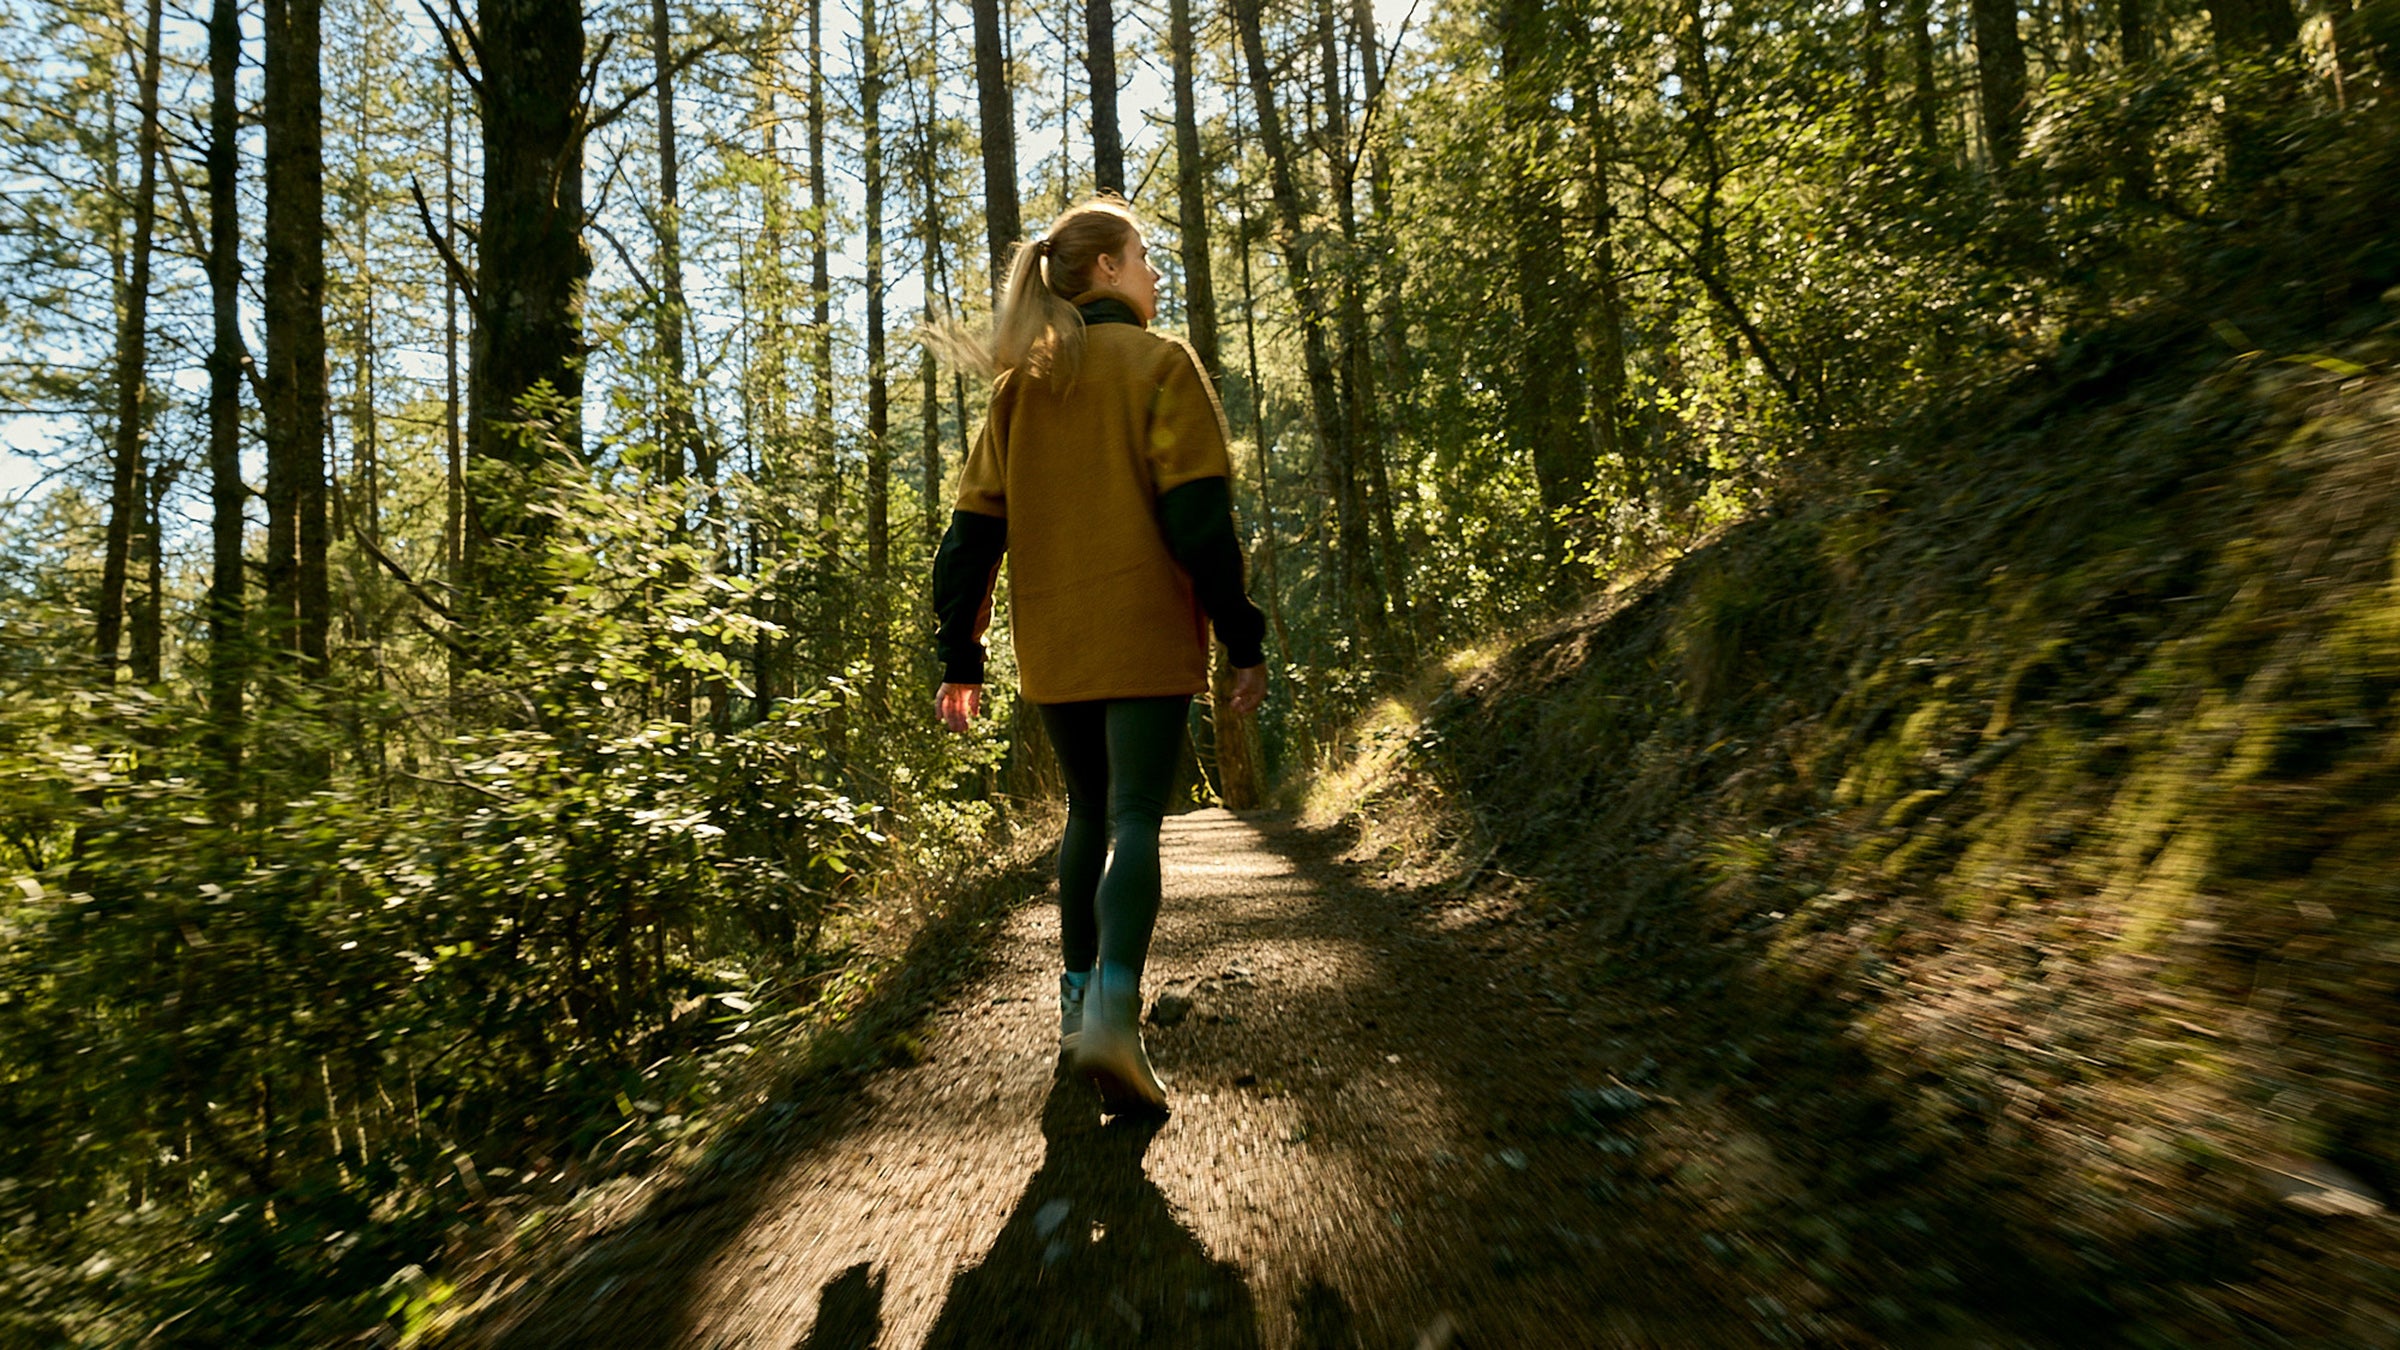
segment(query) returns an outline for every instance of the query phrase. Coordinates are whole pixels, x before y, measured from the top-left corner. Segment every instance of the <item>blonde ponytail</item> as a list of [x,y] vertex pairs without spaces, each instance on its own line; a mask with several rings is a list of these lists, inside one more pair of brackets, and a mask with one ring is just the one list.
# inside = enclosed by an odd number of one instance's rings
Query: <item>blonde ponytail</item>
[[1062,391],[1072,388],[1080,369],[1084,343],[1084,323],[1073,301],[1091,291],[1094,265],[1102,255],[1120,255],[1139,233],[1139,221],[1121,199],[1106,195],[1075,206],[1058,217],[1042,237],[1019,246],[1012,261],[995,322],[988,338],[933,327],[924,336],[937,353],[992,377],[1015,372],[1051,383]]

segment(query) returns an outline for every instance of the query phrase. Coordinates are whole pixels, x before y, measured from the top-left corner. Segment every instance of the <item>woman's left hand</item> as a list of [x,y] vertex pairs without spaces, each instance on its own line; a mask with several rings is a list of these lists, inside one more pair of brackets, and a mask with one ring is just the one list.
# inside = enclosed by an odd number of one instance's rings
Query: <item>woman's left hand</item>
[[965,734],[971,719],[981,715],[982,685],[942,683],[937,693],[936,704],[937,718],[953,732]]

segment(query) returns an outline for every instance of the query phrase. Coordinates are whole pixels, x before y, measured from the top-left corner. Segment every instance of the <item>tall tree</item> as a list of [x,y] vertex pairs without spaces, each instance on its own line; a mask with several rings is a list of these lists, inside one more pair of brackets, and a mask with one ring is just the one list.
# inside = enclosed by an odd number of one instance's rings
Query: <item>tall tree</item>
[[1358,489],[1356,454],[1337,385],[1326,310],[1314,270],[1291,149],[1274,96],[1275,80],[1266,58],[1261,30],[1261,0],[1233,0],[1232,9],[1255,107],[1258,130],[1268,160],[1271,192],[1281,228],[1279,242],[1298,315],[1312,414],[1336,511],[1335,573],[1349,621],[1380,647],[1384,616],[1382,595],[1368,566],[1367,526]]
[[1169,0],[1170,59],[1177,166],[1179,244],[1188,337],[1211,380],[1221,385],[1223,379],[1214,291],[1212,255],[1205,190],[1207,171],[1198,128],[1194,82],[1195,41],[1189,0]]
[[1381,383],[1387,398],[1401,391],[1409,372],[1407,330],[1401,307],[1406,275],[1397,249],[1392,246],[1393,186],[1390,154],[1385,149],[1395,113],[1386,104],[1382,54],[1371,0],[1352,0],[1352,24],[1358,53],[1365,110],[1359,150],[1367,175],[1375,228],[1373,256],[1381,350]]
[[2022,147],[2022,130],[2026,91],[2026,58],[2018,17],[2017,0],[1971,0],[1970,10],[1976,46],[1982,128],[1993,168],[2004,172],[2013,166]]
[[[945,305],[951,304],[941,197],[937,129],[931,113],[938,93],[938,30],[928,40],[922,100],[911,99],[916,131],[915,161],[920,195],[919,224],[922,259],[922,320],[929,333],[941,319]],[[922,542],[929,558],[937,547],[946,517],[942,496],[943,472],[940,395],[937,366],[931,345],[919,344],[919,370],[921,405]]]
[[1930,0],[1903,0],[1904,21],[1910,48],[1912,87],[1910,101],[1916,127],[1919,152],[1927,164],[1935,163],[1940,152],[1939,107],[1935,66],[1936,58],[1932,27]]
[[682,218],[671,17],[667,0],[651,0],[651,18],[657,129],[659,192],[656,230],[658,289],[654,331],[661,370],[666,416],[663,437],[669,477],[692,471],[713,487],[718,469],[698,433],[686,367],[684,336],[686,305],[683,277]]
[[[465,496],[465,446],[461,422],[462,404],[459,353],[459,308],[465,269],[454,260],[444,268],[444,526],[443,551],[445,577],[453,603],[457,603],[465,582],[466,507]],[[442,118],[442,149],[443,239],[457,241],[456,71],[443,67]],[[465,668],[459,646],[450,644],[446,656],[446,681],[454,705]]]
[[211,571],[207,605],[210,752],[219,773],[214,794],[221,815],[231,815],[241,763],[244,691],[247,677],[246,624],[245,511],[249,494],[241,466],[243,429],[240,397],[246,353],[239,319],[241,222],[238,183],[240,120],[238,85],[241,41],[239,0],[212,0],[208,29],[211,90],[210,132],[205,157],[209,239],[207,265],[211,302],[208,414],[211,517]]
[[[1555,66],[1549,61],[1551,16],[1542,0],[1505,0],[1498,13],[1504,127],[1508,135],[1512,268],[1517,316],[1515,435],[1518,451],[1533,467],[1538,490],[1548,580],[1554,595],[1571,593],[1573,572],[1567,565],[1572,542],[1563,522],[1589,491],[1592,468],[1589,444],[1576,425],[1582,399],[1576,367],[1573,310],[1565,293],[1563,220],[1550,165],[1556,155]],[[1698,72],[1706,67],[1688,60],[1682,64],[1684,92],[1695,100],[1692,118],[1705,121],[1714,108],[1714,93]],[[1685,10],[1686,52],[1705,46],[1699,5],[1691,3]],[[1713,191],[1703,199],[1701,257],[1712,256]],[[1713,133],[1700,143],[1703,174],[1715,163]]]
[[[1198,129],[1194,85],[1195,41],[1189,0],[1169,0],[1169,45],[1177,167],[1179,241],[1188,336],[1211,382],[1222,386],[1223,379],[1213,281],[1213,264],[1206,194],[1207,170]],[[1261,751],[1255,719],[1233,717],[1227,712],[1233,684],[1229,653],[1219,646],[1211,665],[1212,743],[1216,761],[1218,789],[1227,807],[1247,810],[1261,799]]]
[[[810,351],[812,374],[811,428],[819,473],[817,512],[819,620],[819,645],[824,669],[837,676],[848,668],[847,611],[843,593],[840,520],[841,480],[838,447],[834,433],[834,378],[830,246],[833,226],[830,212],[823,51],[823,0],[808,0],[808,141],[812,235],[811,282],[813,303]],[[836,701],[825,722],[825,736],[837,761],[845,755],[848,738],[848,704]]]
[[866,471],[869,604],[869,704],[879,715],[889,709],[891,605],[889,386],[886,357],[884,221],[886,178],[883,160],[882,103],[885,74],[876,0],[860,0],[862,152],[864,161],[866,357],[867,361]]
[[1409,561],[1398,539],[1364,296],[1368,260],[1362,247],[1357,210],[1357,154],[1353,151],[1342,57],[1343,44],[1333,0],[1318,0],[1317,12],[1325,123],[1322,137],[1342,253],[1335,271],[1340,296],[1341,382],[1344,415],[1371,491],[1362,502],[1373,524],[1379,564],[1375,573],[1400,621],[1395,631],[1403,661],[1413,660],[1414,634],[1408,580]]
[[1114,38],[1114,18],[1111,0],[1084,0],[1085,34],[1085,59],[1090,91],[1089,116],[1092,136],[1095,185],[1099,191],[1129,195],[1130,189],[1125,176],[1117,101],[1118,83]]
[[277,645],[297,649],[302,679],[321,679],[327,668],[330,609],[326,467],[328,379],[324,317],[325,294],[320,0],[264,0],[263,93],[265,220],[262,286],[266,355],[263,383],[267,459],[268,553],[264,570],[268,622]]
[[136,551],[135,535],[148,532],[145,473],[147,336],[159,150],[158,88],[161,59],[162,0],[149,0],[138,64],[137,180],[132,207],[129,271],[120,296],[114,374],[116,413],[111,449],[111,487],[105,537],[101,589],[96,607],[95,646],[99,669],[111,681],[120,658],[129,566]]
[[546,459],[545,438],[578,450],[583,392],[583,288],[592,266],[585,238],[582,154],[587,115],[582,96],[585,44],[581,0],[482,0],[477,48],[483,176],[468,383],[468,443],[471,474],[465,543],[469,593],[480,609],[498,604],[500,623],[527,598],[514,555],[539,544],[546,532],[521,479]]
[[[1627,352],[1624,303],[1618,272],[1617,210],[1612,189],[1617,137],[1614,105],[1594,82],[1582,94],[1588,161],[1585,216],[1590,222],[1591,279],[1587,309],[1591,354],[1587,421],[1592,429],[1595,452],[1632,471],[1634,453],[1626,418]],[[1627,472],[1628,479],[1640,482],[1635,473]]]
[[1017,171],[1012,85],[1002,47],[1000,0],[972,0],[980,142],[982,155],[990,280],[995,308],[1004,287],[1010,251],[1022,237]]

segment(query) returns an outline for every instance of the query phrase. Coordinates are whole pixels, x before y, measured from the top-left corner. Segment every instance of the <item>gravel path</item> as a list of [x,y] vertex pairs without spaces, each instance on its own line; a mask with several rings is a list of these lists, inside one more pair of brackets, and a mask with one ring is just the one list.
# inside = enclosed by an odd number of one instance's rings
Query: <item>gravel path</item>
[[753,1347],[1715,1344],[1759,1338],[1739,1280],[1690,1251],[1687,1201],[1644,1179],[1632,1135],[1669,1110],[1626,1091],[1627,1135],[1596,1138],[1568,1101],[1639,1051],[1597,1032],[1530,972],[1522,920],[1498,919],[1452,898],[1388,890],[1354,876],[1331,841],[1275,822],[1206,810],[1167,822],[1167,896],[1149,973],[1151,1051],[1176,1105],[1164,1125],[1102,1124],[1089,1088],[1056,1070],[1054,908],[1038,903],[1014,912],[983,975],[936,1015],[922,1063],[872,1075],[853,1108],[825,1121],[740,1195],[645,1217],[588,1254],[504,1339],[511,1345]]

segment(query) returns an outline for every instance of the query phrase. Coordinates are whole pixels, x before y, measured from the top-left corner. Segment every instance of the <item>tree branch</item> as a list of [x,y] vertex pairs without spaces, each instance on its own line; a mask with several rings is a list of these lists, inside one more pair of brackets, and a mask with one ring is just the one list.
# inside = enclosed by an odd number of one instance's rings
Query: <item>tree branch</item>
[[[584,120],[579,135],[587,136],[611,124],[626,114],[633,106],[652,92],[661,79],[678,75],[700,59],[725,45],[725,36],[720,33],[686,52],[669,63],[668,69],[626,94],[613,106],[604,112]],[[591,75],[587,77],[587,86],[597,73],[597,57]]]
[[471,308],[479,310],[478,292],[475,280],[458,258],[450,242],[435,223],[430,213],[429,204],[419,181],[412,176],[410,186],[425,234],[437,249],[444,262],[450,278],[466,296]]
[[1382,79],[1378,85],[1375,98],[1369,101],[1363,113],[1349,168],[1351,178],[1354,182],[1360,168],[1373,125],[1375,114],[1392,82],[1391,74],[1400,46],[1417,11],[1420,0],[1412,0],[1411,9],[1404,18],[1384,59]]
[[[456,30],[436,12],[429,0],[418,0],[419,6],[440,38],[450,64],[479,97],[483,87],[478,73],[484,58],[482,44],[471,22],[463,12],[456,0],[449,0],[450,10],[456,21]],[[474,52],[475,62],[470,65],[466,53],[458,46],[457,35],[464,34],[468,47]]]

